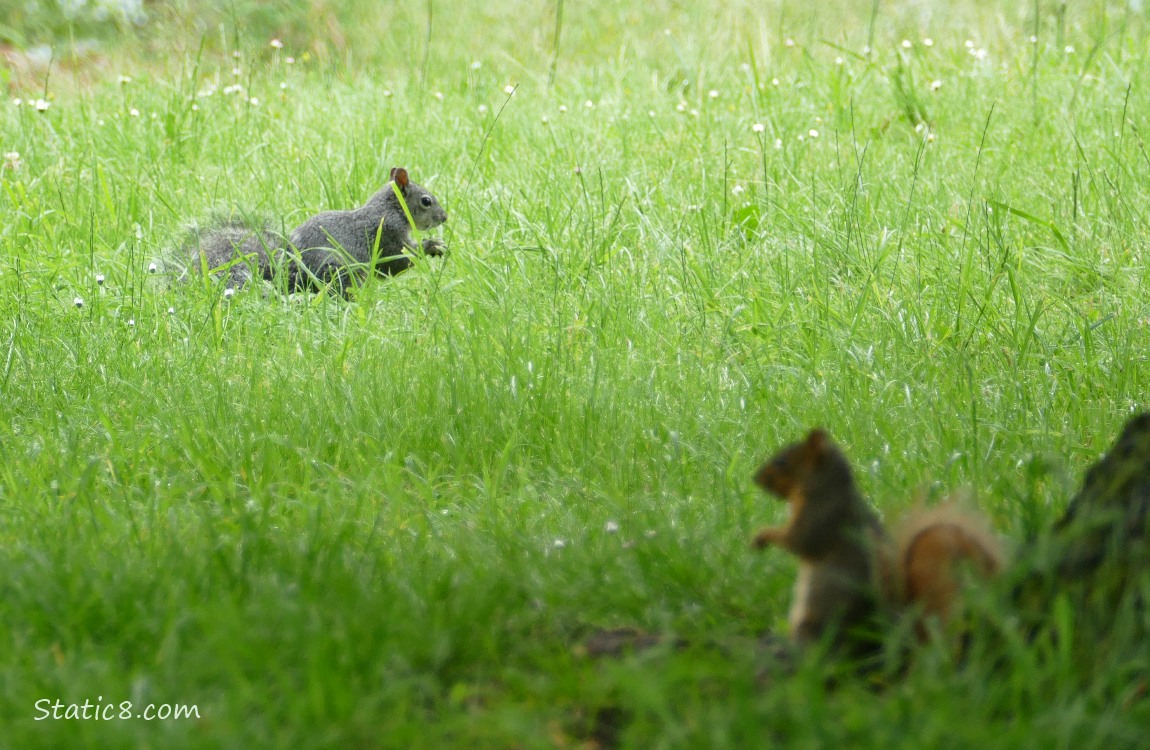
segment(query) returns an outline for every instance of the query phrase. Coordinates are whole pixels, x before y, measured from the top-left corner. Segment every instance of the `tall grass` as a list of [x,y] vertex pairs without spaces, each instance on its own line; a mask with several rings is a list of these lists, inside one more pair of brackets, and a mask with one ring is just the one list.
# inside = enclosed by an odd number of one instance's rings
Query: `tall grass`
[[[848,679],[829,691],[820,663],[777,674],[755,639],[783,626],[793,572],[790,561],[748,552],[752,531],[783,513],[747,480],[766,452],[819,423],[847,448],[867,493],[889,518],[918,497],[970,486],[1002,532],[1018,540],[1053,521],[1081,474],[1144,399],[1150,351],[1146,211],[1150,196],[1144,17],[1121,6],[854,4],[610,4],[563,8],[560,44],[557,4],[437,4],[425,55],[430,4],[313,3],[290,12],[245,3],[150,6],[147,26],[107,30],[97,51],[61,40],[50,73],[27,54],[5,68],[9,99],[0,109],[0,368],[0,747],[563,747],[593,740],[629,747],[896,746],[1137,746],[1150,711],[1143,695],[1148,666],[1131,636],[1084,656],[1021,640],[1001,614],[1006,665],[955,664],[931,651],[882,692]],[[394,166],[404,166],[446,206],[449,256],[364,288],[353,302],[251,289],[227,298],[211,280],[180,285],[150,271],[190,222],[222,207],[275,215],[289,229],[317,211],[359,205]],[[37,721],[36,700],[97,701],[197,705],[199,720]],[[591,629],[622,624],[685,637],[689,645],[602,663],[571,649]],[[1140,612],[1119,612],[1117,632],[1138,632]]]

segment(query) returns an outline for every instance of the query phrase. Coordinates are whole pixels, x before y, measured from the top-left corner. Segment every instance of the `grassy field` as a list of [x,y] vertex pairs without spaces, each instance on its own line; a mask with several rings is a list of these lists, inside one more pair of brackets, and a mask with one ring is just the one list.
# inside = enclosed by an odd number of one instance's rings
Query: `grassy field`
[[[810,660],[789,676],[773,670],[756,637],[784,628],[795,564],[784,553],[752,554],[749,537],[784,511],[749,482],[761,458],[814,425],[824,425],[852,457],[865,492],[889,519],[915,501],[968,486],[1005,536],[1020,541],[1048,525],[1132,411],[1146,407],[1150,344],[1149,28],[1141,8],[1106,2],[655,3],[417,3],[311,3],[290,13],[247,3],[144,4],[145,18],[100,20],[7,1],[0,115],[0,650],[0,748],[373,747],[401,748],[1144,747],[1150,718],[1145,644],[1117,639],[1088,654],[1021,639],[1008,611],[997,617],[1006,660],[955,667],[942,651],[924,651],[906,676],[886,683],[823,679],[835,667]],[[290,228],[317,211],[359,205],[395,165],[442,199],[449,256],[363,288],[354,301],[245,291],[228,298],[211,282],[180,285],[150,270],[190,222],[221,208],[272,214]],[[597,627],[633,626],[686,640],[620,659],[588,660],[574,647]],[[66,704],[196,706],[199,719],[44,720],[38,700]]]

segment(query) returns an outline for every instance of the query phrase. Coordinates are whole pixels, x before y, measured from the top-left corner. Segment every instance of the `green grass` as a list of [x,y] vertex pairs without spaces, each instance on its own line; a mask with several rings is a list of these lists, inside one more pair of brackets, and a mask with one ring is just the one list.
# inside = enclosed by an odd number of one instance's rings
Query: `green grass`
[[[748,481],[761,458],[817,423],[846,447],[866,492],[889,519],[919,497],[970,486],[1001,532],[1017,541],[1049,525],[1133,409],[1144,408],[1150,347],[1148,31],[1144,15],[1119,4],[980,4],[809,4],[566,4],[555,57],[555,4],[389,4],[358,20],[348,2],[274,14],[252,3],[150,5],[146,27],[58,24],[59,55],[51,70],[9,63],[0,123],[0,165],[0,516],[0,747],[576,747],[591,736],[597,712],[618,713],[621,747],[1137,747],[1150,723],[1144,612],[1118,611],[1115,637],[1079,654],[1050,638],[1024,644],[1008,611],[995,616],[1006,656],[957,668],[932,650],[881,691],[849,678],[828,689],[825,664],[805,663],[794,676],[770,675],[754,637],[785,626],[794,562],[781,553],[751,554],[749,537],[784,511]],[[222,207],[273,214],[291,228],[316,211],[358,205],[399,165],[445,204],[450,256],[363,289],[355,301],[244,291],[227,300],[212,284],[172,285],[147,270],[190,222]],[[197,705],[199,720],[35,721],[37,699],[98,702]],[[677,635],[690,643],[613,661],[585,660],[571,649],[593,628],[626,625]],[[35,19],[15,17],[17,42],[36,42]],[[46,112],[11,101],[47,99]]]

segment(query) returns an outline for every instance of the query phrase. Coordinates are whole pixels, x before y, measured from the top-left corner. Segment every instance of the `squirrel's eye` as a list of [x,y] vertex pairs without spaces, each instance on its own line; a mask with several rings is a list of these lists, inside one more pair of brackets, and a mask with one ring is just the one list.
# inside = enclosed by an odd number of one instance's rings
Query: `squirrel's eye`
[[425,207],[430,207],[432,204],[432,199],[428,196],[423,196],[421,199],[421,204]]

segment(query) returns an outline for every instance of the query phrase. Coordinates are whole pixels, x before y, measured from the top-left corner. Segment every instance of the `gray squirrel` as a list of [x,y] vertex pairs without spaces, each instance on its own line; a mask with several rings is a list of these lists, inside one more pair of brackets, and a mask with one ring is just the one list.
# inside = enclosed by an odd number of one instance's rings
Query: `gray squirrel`
[[[407,251],[419,249],[412,236],[410,223],[392,185],[402,194],[415,227],[423,232],[445,223],[447,215],[433,194],[409,180],[406,169],[392,168],[389,182],[358,209],[321,212],[294,229],[286,239],[269,223],[229,217],[212,221],[205,227],[193,227],[185,240],[182,255],[191,262],[188,271],[226,272],[225,284],[230,288],[242,288],[258,278],[270,281],[284,280],[287,291],[319,291],[330,287],[346,298],[354,286],[362,284],[369,269],[382,276],[396,275],[414,264]],[[422,252],[429,256],[442,256],[445,245],[435,237],[422,241]]]

